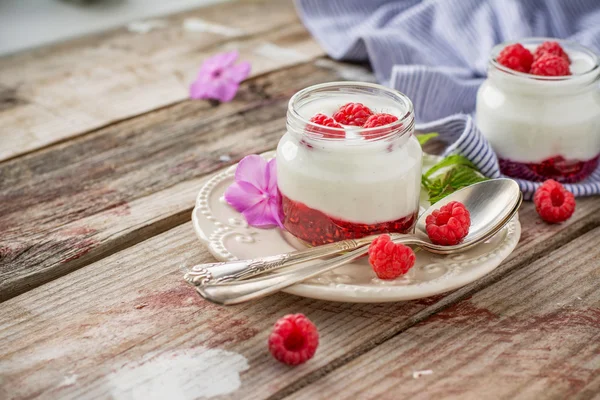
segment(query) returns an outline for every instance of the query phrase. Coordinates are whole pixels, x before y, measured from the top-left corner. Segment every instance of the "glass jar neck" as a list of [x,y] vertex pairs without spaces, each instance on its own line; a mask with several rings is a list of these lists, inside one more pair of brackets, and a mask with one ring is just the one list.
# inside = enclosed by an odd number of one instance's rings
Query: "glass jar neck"
[[540,76],[519,72],[504,66],[497,62],[497,57],[504,48],[514,42],[499,44],[492,50],[488,66],[488,79],[501,89],[525,95],[571,95],[595,89],[600,78],[600,67],[598,57],[594,52],[576,43],[548,38],[529,38],[517,41],[532,52],[542,43],[549,40],[558,41],[571,57],[575,56],[575,61],[572,65],[573,70],[572,75],[564,76]]
[[[287,116],[287,129],[290,134],[296,137],[322,144],[343,142],[345,146],[359,146],[374,142],[396,140],[404,137],[408,138],[414,130],[414,115],[412,103],[405,95],[397,91],[375,84],[359,82],[332,82],[312,86],[304,89],[295,94],[289,101]],[[324,113],[331,117],[334,111],[323,109],[329,107],[338,107],[349,102],[360,102],[370,107],[374,104],[381,105],[383,109],[373,108],[377,112],[386,112],[397,116],[398,120],[384,127],[366,128],[351,126],[339,128],[327,127],[311,122],[310,118],[317,112]]]

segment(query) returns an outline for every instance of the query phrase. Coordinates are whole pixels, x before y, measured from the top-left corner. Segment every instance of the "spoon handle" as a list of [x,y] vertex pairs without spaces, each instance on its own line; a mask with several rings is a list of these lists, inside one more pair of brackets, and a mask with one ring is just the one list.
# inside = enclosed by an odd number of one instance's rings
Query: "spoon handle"
[[253,259],[201,264],[194,266],[185,274],[184,279],[194,285],[202,285],[210,283],[220,283],[245,279],[267,272],[297,264],[337,254],[346,251],[352,250],[372,242],[378,235],[374,235],[358,239],[346,240],[293,252],[284,254]]
[[[197,286],[197,290],[202,297],[217,304],[228,305],[238,304],[244,302],[261,298],[279,291],[287,287],[311,278],[334,269],[358,258],[365,254],[368,250],[368,245],[364,245],[349,252],[322,262],[320,262],[297,268],[291,271],[243,281],[218,284],[208,284]],[[415,244],[415,237],[411,235],[394,235],[394,243]]]

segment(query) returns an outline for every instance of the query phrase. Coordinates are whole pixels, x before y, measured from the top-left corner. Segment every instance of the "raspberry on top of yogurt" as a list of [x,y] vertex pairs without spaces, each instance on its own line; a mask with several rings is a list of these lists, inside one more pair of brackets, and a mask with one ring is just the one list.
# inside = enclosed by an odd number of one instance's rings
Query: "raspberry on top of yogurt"
[[[344,132],[339,131],[340,127],[342,129],[344,128],[332,118],[325,115],[326,114],[318,113],[310,119],[310,122],[323,126],[323,128],[319,127],[310,126],[306,129],[310,132],[313,132],[322,135],[323,138],[340,139],[345,137]],[[333,128],[335,129],[328,129]]]
[[521,44],[517,43],[506,46],[497,56],[497,62],[504,66],[516,71],[541,76],[566,76],[571,75],[570,65],[571,61],[568,55],[559,43],[555,41],[546,41],[539,45],[533,53]]
[[[384,112],[375,112],[370,108],[362,103],[356,102],[349,102],[340,107],[333,114],[333,118],[325,114],[331,106],[327,104],[308,120],[312,123],[324,126],[322,128],[309,125],[306,130],[309,132],[317,134],[324,138],[335,139],[357,137],[356,128],[362,128],[369,129],[371,128],[382,127],[383,129],[370,130],[366,132],[362,131],[357,132],[365,139],[374,139],[386,135],[392,131],[385,126],[391,125],[399,119],[396,115]],[[340,127],[342,129],[348,128],[351,133],[347,134],[339,131]],[[382,109],[387,111],[387,107],[382,107]]]
[[332,116],[336,121],[344,125],[363,126],[367,120],[373,113],[368,107],[361,103],[355,103],[351,102],[341,106],[337,112]]

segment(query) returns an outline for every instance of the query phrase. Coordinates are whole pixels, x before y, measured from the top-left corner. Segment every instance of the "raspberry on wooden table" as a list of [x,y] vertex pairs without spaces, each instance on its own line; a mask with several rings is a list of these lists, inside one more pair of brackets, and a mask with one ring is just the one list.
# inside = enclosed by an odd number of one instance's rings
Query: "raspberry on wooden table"
[[276,322],[272,332],[269,337],[268,343],[269,349],[274,358],[283,363],[290,365],[297,365],[305,362],[313,357],[319,344],[319,335],[316,327],[307,317],[302,314],[289,314],[281,318]]
[[502,65],[514,70],[521,72],[528,73],[533,62],[533,56],[529,50],[524,47],[519,43],[515,43],[504,48],[497,57],[497,61]]
[[370,245],[368,251],[369,257],[369,261],[378,278],[386,280],[393,279],[405,274],[414,266],[416,257],[413,251],[410,247],[400,244],[393,243],[389,235],[385,234],[375,239]]
[[307,129],[308,131],[320,134],[325,138],[342,138],[345,136],[344,132],[326,128],[344,128],[332,118],[325,115],[321,113],[318,113],[310,119],[310,122],[323,126],[325,128],[321,128],[310,126]]
[[469,212],[461,202],[453,201],[443,206],[438,210],[434,210],[426,219],[426,231],[432,243],[440,245],[456,245],[468,234],[470,225],[470,216]]
[[535,75],[544,76],[564,76],[571,75],[569,64],[564,58],[551,54],[543,54],[535,61],[533,63],[531,67],[530,73]]
[[344,125],[363,126],[367,120],[373,113],[369,108],[361,103],[347,103],[339,108],[337,112],[332,117],[339,123]]
[[551,223],[557,223],[565,221],[571,217],[575,210],[576,205],[574,195],[563,187],[561,184],[554,180],[547,180],[537,189],[534,195],[534,202],[537,212],[544,221]]
[[562,47],[561,47],[559,43],[555,41],[546,41],[537,47],[533,55],[534,61],[538,59],[545,54],[549,54],[557,56],[562,58],[570,64],[571,62],[569,57]]

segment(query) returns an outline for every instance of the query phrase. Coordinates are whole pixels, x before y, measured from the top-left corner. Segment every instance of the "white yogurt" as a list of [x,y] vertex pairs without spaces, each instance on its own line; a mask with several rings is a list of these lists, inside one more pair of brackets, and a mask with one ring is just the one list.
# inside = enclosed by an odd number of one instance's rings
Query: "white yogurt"
[[[600,71],[597,58],[593,53],[578,46],[561,42],[572,61],[571,68],[572,75],[564,78],[544,78],[526,74],[506,72],[493,61],[490,62],[488,78],[479,89],[477,97],[477,125],[481,132],[490,142],[500,158],[523,163],[538,163],[556,156],[562,156],[568,160],[587,161],[596,157],[600,152],[600,93],[598,82]],[[529,39],[534,43],[523,44],[533,51],[537,45],[547,39]],[[507,44],[503,44],[493,51],[494,58],[498,51]]]
[[357,127],[346,127],[346,139],[317,140],[289,129],[280,141],[277,151],[277,163],[278,185],[282,194],[294,201],[302,203],[331,217],[354,223],[372,224],[397,220],[413,214],[418,208],[420,189],[422,150],[418,142],[412,134],[412,110],[404,108],[391,98],[361,93],[329,93],[312,96],[303,104],[297,104],[297,113],[306,121],[318,112],[332,116],[340,106],[349,102],[361,102],[376,112],[383,112],[395,115],[401,118],[410,112],[411,131],[385,139],[367,140],[360,135]]

